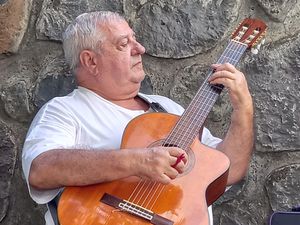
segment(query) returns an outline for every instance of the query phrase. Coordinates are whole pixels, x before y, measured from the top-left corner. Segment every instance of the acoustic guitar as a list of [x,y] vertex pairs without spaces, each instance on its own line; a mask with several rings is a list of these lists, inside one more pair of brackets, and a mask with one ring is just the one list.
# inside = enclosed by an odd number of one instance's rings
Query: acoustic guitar
[[[64,189],[58,205],[58,217],[61,225],[181,225],[209,225],[209,220],[207,207],[219,198],[225,191],[230,163],[228,158],[221,152],[204,145],[199,140],[199,133],[207,116],[222,90],[224,86],[208,84],[207,80],[213,73],[212,69],[204,82],[181,117],[172,114],[156,112],[144,114],[133,119],[127,126],[123,134],[121,148],[137,148],[155,146],[177,146],[187,151],[188,159],[184,173],[167,185],[134,177],[130,177],[125,179],[82,187],[68,187]],[[216,63],[223,63],[227,62],[236,65],[245,51],[251,47],[257,47],[265,34],[266,26],[261,20],[246,18],[239,26],[233,34],[228,45]]]

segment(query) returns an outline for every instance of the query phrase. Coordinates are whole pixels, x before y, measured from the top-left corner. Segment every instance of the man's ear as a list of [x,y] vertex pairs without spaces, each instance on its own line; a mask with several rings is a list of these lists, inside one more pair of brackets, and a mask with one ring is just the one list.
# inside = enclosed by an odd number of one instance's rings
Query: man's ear
[[86,70],[87,70],[92,74],[96,76],[98,73],[97,60],[96,56],[98,56],[93,51],[87,50],[82,50],[79,56],[80,63],[82,67]]

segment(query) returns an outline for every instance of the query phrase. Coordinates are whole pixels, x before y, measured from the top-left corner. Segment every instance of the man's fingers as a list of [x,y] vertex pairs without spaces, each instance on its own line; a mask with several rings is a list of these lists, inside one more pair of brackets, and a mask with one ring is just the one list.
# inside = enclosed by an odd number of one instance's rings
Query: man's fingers
[[172,168],[171,168],[170,169],[167,173],[166,175],[171,179],[175,179],[178,175],[179,173],[176,169]]
[[185,168],[185,164],[182,160],[180,163],[179,162],[175,168],[178,172],[180,174],[184,172]]
[[208,81],[210,82],[214,82],[216,79],[221,78],[226,78],[232,80],[234,80],[236,77],[234,73],[224,70],[220,70],[222,71],[217,71],[212,75],[209,77]]
[[150,155],[150,160],[149,164],[145,165],[146,170],[143,170],[144,176],[149,178],[149,179],[158,181],[165,184],[176,178],[178,175],[184,171],[185,164],[187,161],[187,156],[186,152],[182,149],[177,147],[166,147],[161,146],[152,148],[152,151],[149,151]]
[[181,156],[176,157],[172,157],[172,161],[171,166],[172,167],[177,170],[178,173],[183,173],[184,171],[185,165],[187,162],[186,154],[182,153],[184,154],[179,155]]
[[[187,156],[186,152],[182,149],[177,147],[167,147],[167,149],[169,152],[170,156],[176,157],[176,158],[180,156],[183,157],[184,155],[185,159]],[[183,156],[181,156],[182,154]]]
[[182,154],[176,157],[176,158],[174,157],[172,157],[174,161],[174,158],[175,158],[175,162],[171,165],[174,169],[180,162],[185,162],[183,160],[185,159],[185,155],[183,152]]
[[232,73],[234,73],[238,70],[231,64],[229,63],[225,63],[223,64],[212,64],[212,66],[211,67],[216,71],[226,70]]
[[170,183],[171,179],[168,175],[164,174],[163,173],[158,181],[161,183],[166,184]]

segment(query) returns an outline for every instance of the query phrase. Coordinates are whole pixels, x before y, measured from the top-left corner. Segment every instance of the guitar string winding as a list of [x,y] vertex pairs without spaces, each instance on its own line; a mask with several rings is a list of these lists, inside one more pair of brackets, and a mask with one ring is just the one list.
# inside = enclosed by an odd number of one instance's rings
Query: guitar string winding
[[[202,85],[199,89],[196,96],[190,104],[191,106],[183,114],[181,118],[184,118],[181,121],[183,124],[187,122],[186,120],[190,120],[190,115],[196,113],[186,130],[191,130],[198,129],[199,125],[204,122],[203,116],[210,111],[205,110],[199,111],[192,104],[194,101],[198,102],[200,97],[202,97],[206,100],[200,102],[207,108],[210,108],[212,104],[216,99],[219,94],[210,90],[206,90],[207,88],[212,89],[217,88],[213,85],[208,84],[208,78],[212,75],[213,71],[210,71],[209,75],[207,76]],[[154,181],[140,180],[133,191],[128,199],[128,201],[150,210],[153,208],[159,197],[163,191],[166,185],[164,185]],[[221,63],[229,62],[235,66],[243,53],[246,49],[247,45],[241,44],[235,41],[231,41],[217,62],[223,64]],[[176,124],[168,136],[163,142],[162,146],[166,145],[170,143],[176,143],[180,130],[178,126],[182,125],[180,123],[176,123]],[[184,132],[177,146],[181,147],[183,149],[187,152],[189,147],[185,141],[190,139],[194,140],[198,132],[194,132],[196,133],[191,135],[187,132]],[[228,52],[233,54],[232,59]],[[149,186],[150,186],[150,190],[146,193]],[[199,117],[202,120],[199,124]],[[152,200],[152,204],[149,208],[149,206]],[[154,195],[157,197],[153,200]],[[139,201],[137,199],[140,194]],[[231,48],[233,44],[234,48]],[[150,195],[150,201],[148,199]],[[144,205],[146,201],[147,205]],[[133,208],[136,206],[130,206]],[[156,189],[154,187],[157,185]],[[148,182],[148,185],[145,184]],[[141,190],[144,188],[144,191]],[[138,202],[142,201],[142,203]]]

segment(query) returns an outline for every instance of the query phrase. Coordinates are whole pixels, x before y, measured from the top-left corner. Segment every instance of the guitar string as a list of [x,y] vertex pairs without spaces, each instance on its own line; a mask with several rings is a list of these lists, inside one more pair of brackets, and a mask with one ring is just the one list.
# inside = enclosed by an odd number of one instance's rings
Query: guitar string
[[[209,93],[205,95],[209,96],[207,95],[211,93],[206,91],[205,92],[205,93]],[[225,59],[229,57],[221,57],[221,58]],[[205,100],[206,101],[207,101],[206,97]],[[162,192],[162,191],[163,190],[159,191]],[[153,207],[152,205],[151,209]],[[180,130],[179,128],[178,130]],[[208,75],[208,77],[209,77],[209,76]],[[202,102],[202,101],[201,100],[201,102]],[[182,140],[183,140],[183,139],[182,138]],[[171,141],[171,143],[172,143],[172,142]]]
[[[143,205],[146,200],[147,200],[147,196],[149,196],[149,195],[155,186],[157,184],[153,181],[147,180],[146,183],[148,183],[147,187],[145,189],[139,199],[140,200],[135,201],[135,205],[136,204],[145,208]],[[151,184],[154,183],[154,185]],[[146,197],[143,196],[147,195],[146,196]]]
[[[144,208],[148,208],[149,205],[153,199],[153,198],[155,195],[157,191],[158,190],[160,189],[156,187],[160,184],[158,182],[154,182],[153,181],[154,185],[152,185],[151,191],[148,192],[148,193],[145,197],[144,201],[141,203],[140,203]],[[152,192],[153,188],[154,190],[154,192]],[[146,202],[147,200],[148,202],[148,203]],[[150,200],[149,198],[150,195]]]
[[[206,97],[208,96],[210,95],[207,95],[211,93],[209,92],[204,89],[205,90],[204,93],[206,93]],[[225,59],[225,60],[229,57],[222,57],[220,58],[224,60]],[[213,96],[217,95],[214,93],[213,93]],[[207,100],[205,97],[204,99],[206,99],[205,101],[207,101]],[[212,98],[208,98],[209,101],[209,99],[210,99]],[[202,95],[203,97],[203,92]],[[184,140],[186,139],[181,139]],[[215,100],[213,98],[212,99]],[[208,111],[210,111],[209,109]],[[179,128],[178,130],[180,130]],[[180,144],[179,146],[181,146]],[[225,62],[226,61],[224,61],[224,62]],[[205,95],[204,94],[204,96],[205,96]],[[201,100],[201,102],[202,102],[202,101]],[[210,103],[210,105],[211,105],[211,104]],[[192,111],[193,111],[193,110],[192,109]],[[194,139],[194,138],[193,137],[193,139]],[[171,143],[172,143],[172,142],[171,141]],[[162,193],[162,190],[161,191]],[[153,206],[152,205],[152,207],[153,207]]]
[[[221,59],[225,59],[229,57],[222,57],[223,55],[219,58]],[[163,187],[160,192],[160,194],[163,190],[165,186],[164,184]],[[155,203],[151,206],[150,210],[151,209],[153,208]],[[170,141],[167,142],[168,141],[166,141],[167,143],[174,143]],[[176,129],[177,131],[178,133],[180,129]],[[185,138],[181,138],[181,140],[185,140]],[[208,92],[209,94],[206,95],[209,96],[210,93],[211,92]],[[157,196],[157,198],[155,202],[156,202],[159,196]],[[221,60],[218,60],[218,64],[220,61]],[[224,53],[224,54],[226,53],[226,49]],[[173,138],[176,140],[177,140],[177,138]],[[180,142],[179,145],[181,148]],[[225,62],[220,62],[222,63],[226,62],[224,61]],[[210,76],[209,74],[208,79]],[[173,132],[175,129],[174,127]],[[177,135],[172,136],[174,137]],[[170,134],[169,138],[171,136]],[[194,110],[193,108],[192,111]],[[189,124],[191,124],[190,122]],[[171,138],[170,140],[172,140]],[[215,93],[214,94],[215,96]],[[202,111],[201,112],[202,114]]]
[[[190,126],[185,128],[185,129],[193,131],[199,129],[200,129],[199,122],[199,120],[203,120],[200,122],[204,122],[205,119],[203,115],[209,112],[210,111],[209,107],[212,107],[213,104],[210,104],[215,101],[218,96],[218,93],[212,92],[208,89],[213,89],[216,87],[213,85],[211,85],[207,82],[205,82],[206,85],[204,89],[205,91],[204,93],[200,91],[194,101],[203,102],[203,97],[204,99],[204,108],[209,109],[200,111],[199,110],[196,106],[192,104],[190,109],[187,110],[187,113],[185,119],[186,120],[191,121],[188,123],[183,121],[182,123],[187,124]],[[188,133],[184,133],[183,135],[180,134],[182,138],[179,140],[191,140]],[[223,63],[227,61],[226,58],[222,57],[218,61],[218,63]],[[197,112],[196,116],[191,117],[191,115],[195,115],[195,111]],[[182,147],[182,143],[178,143],[181,144],[178,146]],[[188,146],[184,146],[185,148],[190,147]],[[196,120],[199,123],[195,123]],[[196,131],[195,133],[194,131],[195,135],[197,135]],[[178,138],[174,139],[178,141]],[[194,136],[193,139],[191,139],[194,140]],[[191,120],[192,117],[192,122]]]
[[[212,102],[215,101],[219,94],[211,91],[211,89],[214,89],[215,87],[214,85],[210,85],[207,81],[210,76],[208,76],[204,82],[204,88],[200,88],[202,89],[197,93],[196,98],[194,98],[185,115],[183,115],[183,120],[181,120],[182,124],[189,124],[188,128],[184,126],[185,130],[192,130],[192,131],[196,128],[200,129],[199,123],[194,122],[200,119],[204,120],[205,118],[202,116],[206,113],[210,111],[210,110],[203,110],[202,108],[201,112],[193,103],[196,102],[194,101],[203,103],[203,99],[201,98],[204,98],[204,109],[206,108],[212,107]],[[180,134],[180,138],[177,137],[180,129],[177,129],[177,133],[173,133],[173,137],[171,134],[169,137],[173,138],[176,144],[178,138],[180,141],[189,140],[188,136],[189,136],[188,132],[183,134],[184,135]],[[222,63],[226,62],[228,57],[223,57],[223,54],[217,62],[218,63]],[[166,142],[169,141],[173,144],[172,139],[168,139],[170,140],[166,140]],[[190,115],[195,115],[195,111],[198,111],[195,117]],[[180,147],[182,147],[182,143],[178,143]],[[240,49],[237,45],[237,49],[240,50]],[[235,52],[233,53],[235,57]],[[226,50],[225,53],[228,52]],[[189,146],[185,146],[183,147],[187,147]],[[229,51],[230,53],[231,48]],[[194,136],[193,139],[191,140],[194,140]],[[232,57],[229,58],[232,59]],[[212,71],[211,74],[213,73]],[[186,122],[189,121],[188,123]],[[187,143],[190,144],[192,143]],[[191,120],[192,117],[192,121]]]
[[[144,199],[143,203],[140,206],[147,208],[147,207],[152,200],[156,193],[158,189],[161,189],[155,200],[154,199],[152,206],[151,205],[150,210],[153,208],[158,198],[163,190],[165,185],[159,184],[161,183],[155,182],[154,183],[153,187],[158,183],[158,187],[156,189],[155,187],[154,193],[151,198],[146,207],[143,206],[143,205],[149,196],[151,192],[153,189],[152,187],[151,189],[148,193]],[[136,204],[135,202],[137,197],[140,193],[143,188],[144,184],[145,186],[146,181],[142,182],[142,181],[140,181],[132,193],[128,200],[130,202],[132,202]],[[226,59],[233,60],[233,62],[236,61],[229,57],[229,58],[223,55],[227,52],[226,51],[231,51],[230,46],[232,45],[231,41],[230,43],[223,53],[218,61],[218,64],[220,59],[225,59],[224,61],[225,63]],[[169,136],[170,137],[172,136],[172,132],[174,135],[174,129],[176,132],[176,126],[175,126],[171,132]],[[147,188],[146,188],[137,203],[142,199],[144,194],[147,190]],[[140,185],[142,183],[144,183],[138,192],[137,194],[136,191]],[[209,93],[205,95],[207,95],[205,101],[207,101],[209,95],[211,95],[211,93],[210,92],[206,92]],[[209,74],[204,82],[205,83],[206,83],[208,78],[209,78],[212,73]],[[168,143],[167,143],[166,140],[163,142],[166,142],[166,143],[164,144],[172,143],[173,142],[168,141]],[[133,200],[130,199],[134,196],[132,195],[136,195]],[[151,182],[147,185],[149,186],[151,183]],[[161,186],[163,186],[163,188],[159,187]],[[201,89],[200,87],[199,91]],[[212,94],[215,95],[215,94],[216,93]],[[194,109],[191,110],[194,111]],[[186,118],[188,118],[187,116]],[[179,124],[175,124],[177,125]],[[182,140],[184,140],[183,138]]]
[[[230,44],[228,48],[226,48],[226,49],[224,53],[220,58],[221,60],[222,58],[225,59],[229,57],[222,56],[226,53],[226,51],[230,51]],[[152,205],[150,209],[151,209],[157,200],[157,199],[160,194],[158,194],[156,199]],[[155,192],[157,192],[157,189],[160,187],[156,188]],[[160,193],[161,193],[163,189],[161,189]],[[147,198],[147,196],[144,201],[145,203],[145,201]],[[151,200],[149,202],[153,199],[151,197]],[[209,92],[208,92],[209,94],[211,93]],[[173,131],[175,130],[174,128]],[[162,185],[157,185],[160,186]],[[149,192],[148,195],[149,197]],[[231,59],[230,57],[229,59]],[[209,75],[208,77],[210,77]],[[141,197],[142,199],[142,196]]]
[[[224,58],[226,57],[221,57],[221,59],[226,59],[228,57]],[[182,140],[185,140],[183,137]],[[180,147],[182,146],[180,145],[179,145]],[[211,92],[206,92],[209,93]],[[178,131],[180,130],[179,128]],[[214,93],[214,95],[215,95],[215,94]],[[207,99],[206,100],[207,102]],[[193,111],[193,110],[192,109],[192,111]],[[171,143],[172,143],[172,142],[171,141]],[[179,142],[179,144],[180,144],[180,143]],[[161,191],[162,193],[162,190]]]
[[[191,107],[188,107],[188,111],[187,109],[181,117],[184,118],[179,121],[183,124],[187,124],[187,120],[191,117],[189,116],[191,113],[195,108]],[[168,137],[165,142],[169,142],[168,141],[172,143],[170,137],[175,137],[173,136],[177,137],[178,132],[176,133],[174,133],[178,130],[177,127],[182,125],[179,123],[178,122]],[[202,85],[202,86],[197,93],[196,96],[197,97],[201,91],[202,90],[204,90],[209,86],[207,81],[210,76],[212,73],[211,71],[208,77],[205,79]],[[229,48],[232,46],[231,42],[228,48],[226,48],[225,53],[219,58],[222,59],[223,57],[223,55],[227,53]],[[206,102],[207,100],[207,96],[208,96],[211,95],[211,90],[207,95],[205,99]],[[193,106],[193,102],[197,99],[195,98],[194,98],[191,103],[190,105]],[[220,62],[220,60],[217,61]],[[192,110],[189,109],[192,108]],[[189,124],[191,125],[190,122]],[[176,139],[178,138],[174,138]],[[214,96],[214,93],[213,94]]]
[[[221,55],[220,59],[224,59],[229,58],[227,57],[222,57]],[[182,140],[185,140],[183,137]],[[218,62],[220,62],[219,60]],[[225,62],[224,60],[223,62]],[[210,93],[209,91],[208,93]],[[221,60],[221,61],[222,61],[223,60]],[[209,77],[209,76],[208,75],[208,77]],[[215,95],[215,94],[214,93],[214,95]],[[194,124],[194,123],[193,122],[193,124]],[[178,130],[179,130],[179,129],[178,128]],[[171,143],[172,143],[172,142],[171,141]],[[161,191],[162,193],[162,190]],[[153,207],[153,206],[152,205],[152,207]]]
[[[145,188],[145,185],[148,186],[151,184],[148,182],[146,181],[148,180],[144,180],[144,182],[140,182],[142,185],[143,186],[139,189],[137,194],[135,195],[134,199],[130,200],[130,202],[134,203],[138,205],[138,204],[140,200],[136,200],[136,199],[140,193],[141,191],[142,193],[143,187],[144,189],[144,192],[139,196],[143,196],[146,190],[147,190],[147,186],[145,189],[144,186]],[[148,185],[147,184],[148,183]]]

